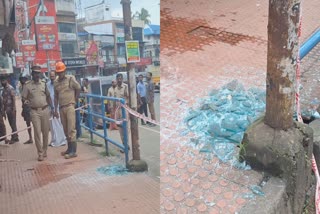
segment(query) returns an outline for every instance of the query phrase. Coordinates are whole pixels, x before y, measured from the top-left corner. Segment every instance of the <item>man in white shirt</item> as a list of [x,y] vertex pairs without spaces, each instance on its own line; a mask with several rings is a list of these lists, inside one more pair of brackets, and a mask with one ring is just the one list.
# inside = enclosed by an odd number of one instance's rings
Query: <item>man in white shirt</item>
[[[50,123],[51,137],[51,141],[50,146],[56,146],[65,145],[66,143],[66,138],[63,132],[56,133],[56,130],[63,130],[62,123],[61,125],[60,119],[55,118],[51,117]],[[51,99],[54,100],[54,82],[56,78],[55,72],[53,71],[51,71],[49,75],[50,75],[50,82],[49,80],[46,84],[48,89],[50,93]],[[52,120],[58,120],[58,122],[54,124],[54,121]],[[59,126],[59,128],[58,129],[54,126]],[[63,140],[60,139],[64,139],[63,142],[61,142]],[[59,138],[60,140],[57,139]],[[59,142],[57,141],[61,141]]]

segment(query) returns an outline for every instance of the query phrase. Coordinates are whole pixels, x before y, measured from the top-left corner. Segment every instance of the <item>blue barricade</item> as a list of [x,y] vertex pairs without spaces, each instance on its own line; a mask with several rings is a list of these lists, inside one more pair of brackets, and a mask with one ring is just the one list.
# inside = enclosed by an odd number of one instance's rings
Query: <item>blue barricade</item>
[[[125,159],[126,165],[129,161],[128,150],[128,127],[126,115],[126,110],[122,107],[118,108],[122,113],[122,119],[121,117],[122,124],[120,125],[123,129],[123,144],[115,141],[108,137],[108,130],[106,122],[118,122],[114,119],[105,116],[106,107],[105,109],[105,100],[110,101],[120,102],[121,104],[125,104],[125,100],[120,98],[109,97],[83,93],[81,96],[86,98],[86,103],[88,104],[87,108],[82,110],[86,115],[86,120],[84,123],[80,115],[80,110],[76,111],[77,119],[77,136],[81,136],[81,126],[90,132],[91,143],[93,140],[93,135],[99,136],[105,140],[106,155],[109,155],[109,148],[108,143],[111,143],[119,148],[124,151],[125,155]],[[96,131],[94,124],[93,117],[102,119],[103,134]],[[95,111],[92,106],[93,100],[97,108],[97,100],[99,103],[101,112]]]

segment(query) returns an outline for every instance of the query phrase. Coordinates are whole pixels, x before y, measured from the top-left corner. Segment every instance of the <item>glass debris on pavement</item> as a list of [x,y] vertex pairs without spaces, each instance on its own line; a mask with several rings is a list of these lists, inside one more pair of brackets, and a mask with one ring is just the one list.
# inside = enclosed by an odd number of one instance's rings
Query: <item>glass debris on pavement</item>
[[[252,89],[246,90],[238,81],[234,80],[221,88],[220,90],[212,90],[209,96],[200,100],[200,107],[196,110],[190,109],[184,120],[188,131],[196,134],[197,138],[190,139],[195,146],[200,146],[200,152],[208,153],[212,153],[218,157],[223,162],[228,162],[233,166],[242,169],[250,169],[250,167],[244,163],[238,161],[236,148],[239,146],[242,140],[244,133],[248,126],[261,116],[265,110],[266,96],[265,91],[258,89]],[[181,133],[186,135],[186,129]]]
[[103,166],[98,168],[97,170],[98,172],[108,176],[120,176],[125,175],[129,173],[127,169],[124,166],[120,165],[115,165],[111,166]]

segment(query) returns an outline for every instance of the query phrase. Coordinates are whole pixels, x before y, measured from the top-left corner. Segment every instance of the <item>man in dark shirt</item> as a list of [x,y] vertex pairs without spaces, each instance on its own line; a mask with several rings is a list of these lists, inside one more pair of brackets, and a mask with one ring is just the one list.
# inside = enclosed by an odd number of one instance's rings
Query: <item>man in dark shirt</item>
[[[2,94],[3,100],[4,111],[6,114],[10,125],[13,133],[17,131],[16,120],[16,109],[15,94],[15,90],[8,82],[7,78],[2,78],[1,81],[2,87],[3,85],[3,90]],[[17,134],[13,134],[11,138],[11,143],[14,143],[19,141],[18,134],[16,133]]]
[[[30,113],[31,109],[29,105],[27,105],[22,102],[22,111],[21,115],[24,119],[26,123],[27,127],[31,127],[28,130],[29,138],[30,139],[23,144],[32,144],[33,142],[32,134],[31,121],[31,117]],[[21,86],[21,90],[20,94],[21,94],[25,85],[28,80],[28,77],[24,75],[21,75],[19,79]]]
[[0,98],[0,141],[1,141],[5,140],[5,144],[9,144],[12,142],[5,137],[3,136],[6,136],[6,127],[4,122],[4,118],[6,118],[5,111],[4,113],[3,100],[1,95]]

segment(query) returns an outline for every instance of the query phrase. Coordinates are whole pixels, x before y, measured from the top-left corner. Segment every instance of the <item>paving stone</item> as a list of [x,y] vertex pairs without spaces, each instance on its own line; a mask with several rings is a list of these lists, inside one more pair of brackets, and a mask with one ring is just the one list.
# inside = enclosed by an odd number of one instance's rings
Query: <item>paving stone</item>
[[[161,0],[161,85],[162,89],[161,94],[161,148],[160,152],[169,156],[161,161],[166,163],[168,169],[175,165],[179,173],[173,176],[168,172],[164,174],[164,188],[174,188],[175,192],[185,194],[185,198],[181,202],[173,199],[177,213],[198,213],[206,205],[205,213],[236,213],[249,201],[241,197],[245,193],[250,193],[249,185],[257,185],[263,176],[251,170],[245,172],[233,168],[214,157],[209,157],[199,152],[200,148],[190,144],[190,139],[198,137],[191,133],[181,136],[181,129],[185,128],[183,121],[189,108],[194,108],[198,103],[198,98],[207,96],[213,89],[217,89],[235,79],[242,83],[246,89],[254,87],[265,89],[266,85],[267,43],[268,1],[259,1],[255,3],[246,0],[232,1],[215,1],[209,2],[204,0],[192,1],[176,0]],[[316,97],[320,100],[320,85],[317,80],[320,72],[320,62],[319,58],[320,48],[319,44],[302,62],[301,72],[305,74],[302,78],[303,90],[301,90],[302,107],[308,106],[309,101]],[[305,40],[318,26],[320,1],[312,0],[303,2],[303,33],[301,41]],[[198,195],[198,191],[202,191],[202,197],[194,199],[192,195]],[[173,184],[177,181],[183,182],[181,186]],[[173,155],[177,162],[172,165],[168,161],[173,163]],[[172,196],[167,198],[172,200]]]

